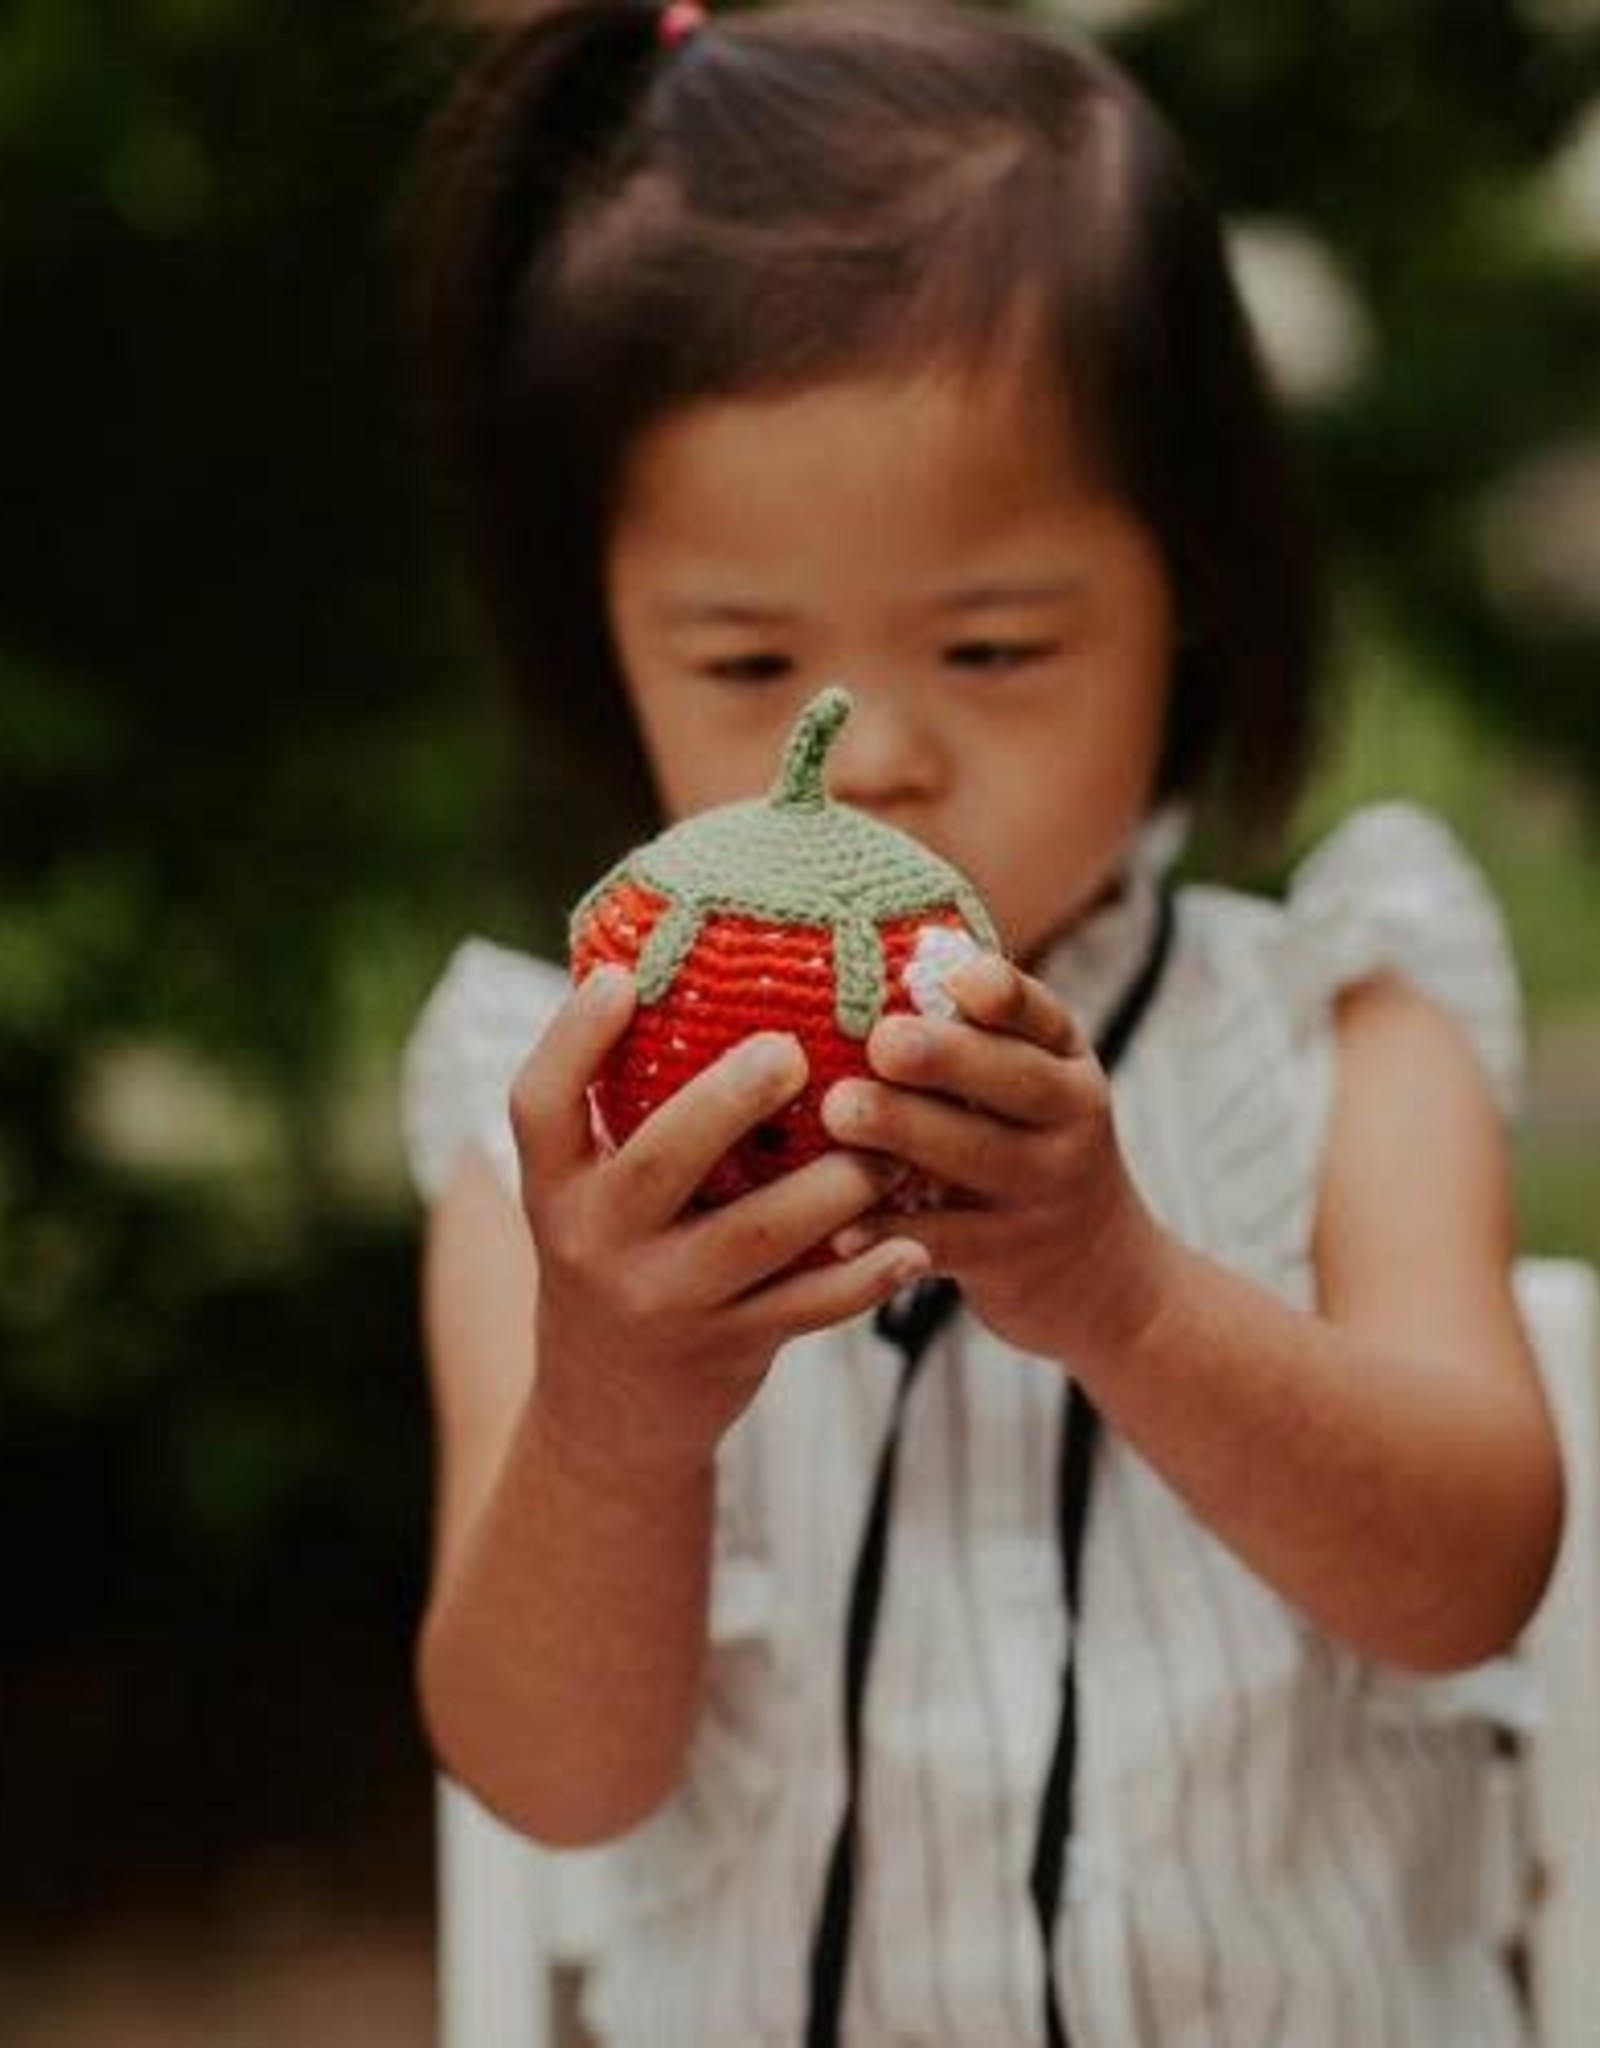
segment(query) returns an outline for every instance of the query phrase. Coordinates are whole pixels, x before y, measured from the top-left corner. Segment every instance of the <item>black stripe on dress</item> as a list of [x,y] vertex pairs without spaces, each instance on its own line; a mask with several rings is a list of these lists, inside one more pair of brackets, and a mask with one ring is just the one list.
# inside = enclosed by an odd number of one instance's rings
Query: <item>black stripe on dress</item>
[[[837,2048],[849,1962],[859,1836],[863,1708],[882,1595],[894,1487],[907,1402],[934,1340],[960,1306],[959,1289],[946,1278],[920,1282],[877,1311],[877,1333],[903,1353],[901,1371],[874,1482],[847,1608],[842,1692],[846,1796],[829,1861],[811,1951],[805,2048]],[[1044,2032],[1049,2048],[1071,2048],[1055,1991],[1051,1949],[1073,1816],[1077,1732],[1076,1651],[1082,1556],[1098,1417],[1082,1390],[1074,1381],[1067,1387],[1058,1483],[1058,1535],[1068,1630],[1057,1731],[1040,1810],[1029,1886],[1044,1948]],[[1156,927],[1147,956],[1098,1037],[1095,1053],[1108,1075],[1119,1065],[1156,996],[1171,952],[1176,918],[1171,894],[1163,889],[1158,899]]]

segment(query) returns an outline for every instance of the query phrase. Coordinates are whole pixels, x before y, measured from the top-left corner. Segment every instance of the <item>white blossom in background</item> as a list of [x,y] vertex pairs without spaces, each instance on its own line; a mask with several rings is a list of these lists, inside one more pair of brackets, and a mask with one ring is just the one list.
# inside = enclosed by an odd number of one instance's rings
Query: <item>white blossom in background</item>
[[1600,439],[1563,445],[1535,456],[1514,471],[1491,492],[1478,521],[1479,552],[1488,584],[1503,607],[1527,618],[1559,627],[1600,629]]
[[139,1041],[107,1046],[88,1064],[80,1080],[75,1106],[78,1125],[96,1156],[109,1165],[152,1176],[223,1176],[259,1170],[272,1162],[274,1139],[270,1107],[203,1057],[179,1045]]
[[[281,1186],[287,1166],[280,1111],[266,1095],[194,1049],[176,1042],[129,1040],[106,1045],[87,1061],[78,1079],[74,1102],[75,1126],[95,1158],[105,1165],[143,1178],[212,1181],[225,1201],[272,1199],[272,1188]],[[344,1198],[372,1213],[392,1213],[410,1200],[393,1110],[395,1077],[388,1060],[380,1056],[349,1063],[341,1072],[320,1136],[320,1163]]]
[[1543,182],[1548,209],[1559,236],[1578,251],[1600,255],[1600,100],[1591,102],[1551,164]]
[[1093,36],[1106,36],[1138,27],[1159,15],[1174,12],[1186,0],[1029,0],[1028,10],[1038,19]]
[[1313,405],[1340,396],[1359,380],[1374,351],[1371,323],[1357,289],[1325,242],[1293,220],[1259,217],[1231,222],[1228,232],[1229,252],[1237,281],[1269,367],[1281,392],[1292,402]]

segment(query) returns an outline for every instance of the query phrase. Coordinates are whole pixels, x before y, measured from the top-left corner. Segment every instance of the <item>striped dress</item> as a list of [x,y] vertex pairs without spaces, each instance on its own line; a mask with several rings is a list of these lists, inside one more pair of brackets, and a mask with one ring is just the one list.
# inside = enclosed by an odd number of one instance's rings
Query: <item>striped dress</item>
[[[1521,1892],[1515,1788],[1498,1736],[1526,1713],[1514,1661],[1430,1681],[1373,1666],[1320,1634],[1213,1539],[1132,1449],[1108,1437],[1097,1449],[1082,1578],[1076,1819],[1049,1965],[1073,2048],[1504,2048],[1524,2038],[1502,1960]],[[1025,1890],[1066,1645],[1053,1495],[1064,1376],[961,1315],[935,1344],[906,1412],[878,1638],[864,1713],[860,1864],[842,2037],[860,2048],[1040,2048],[1043,1950]],[[571,1856],[575,1881],[594,1887],[604,1932],[585,1985],[586,2024],[610,2048],[795,2048],[804,2035],[809,1947],[844,1788],[839,1695],[845,1604],[897,1374],[869,1319],[789,1346],[721,1451],[710,1677],[683,1783],[651,1820],[616,1844]],[[1521,1055],[1516,985],[1498,916],[1475,870],[1436,820],[1405,806],[1360,811],[1300,867],[1281,905],[1206,885],[1179,889],[1175,946],[1159,995],[1113,1084],[1119,1136],[1146,1201],[1175,1235],[1300,1306],[1313,1305],[1310,1236],[1334,1084],[1333,1001],[1339,990],[1385,969],[1405,974],[1459,1020],[1508,1108]],[[475,940],[462,948],[424,1010],[407,1055],[402,1112],[422,1194],[436,1192],[463,1146],[480,1144],[514,1187],[505,1102],[511,1076],[566,986],[550,966]],[[1117,897],[1066,938],[1043,973],[1092,1031],[1148,945],[1170,839],[1149,831]]]

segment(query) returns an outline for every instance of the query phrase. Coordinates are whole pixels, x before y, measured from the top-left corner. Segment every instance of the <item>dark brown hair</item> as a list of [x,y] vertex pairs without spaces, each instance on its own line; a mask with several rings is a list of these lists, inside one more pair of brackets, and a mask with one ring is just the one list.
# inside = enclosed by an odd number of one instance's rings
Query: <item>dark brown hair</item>
[[1316,578],[1279,421],[1223,253],[1220,229],[1167,127],[1119,70],[1084,45],[934,0],[802,1],[718,17],[676,49],[662,43],[659,6],[628,0],[565,0],[565,4],[499,8],[496,34],[438,119],[425,160],[421,321],[431,422],[478,583],[536,732],[559,732],[562,758],[624,831],[645,828],[650,798],[607,630],[601,569],[609,508],[630,445],[643,426],[698,397],[779,392],[832,378],[941,362],[975,369],[1020,333],[1089,432],[1110,482],[1158,539],[1178,602],[1180,643],[1161,793],[1218,794],[1241,837],[1264,841],[1283,823],[1309,763],[1319,668]]

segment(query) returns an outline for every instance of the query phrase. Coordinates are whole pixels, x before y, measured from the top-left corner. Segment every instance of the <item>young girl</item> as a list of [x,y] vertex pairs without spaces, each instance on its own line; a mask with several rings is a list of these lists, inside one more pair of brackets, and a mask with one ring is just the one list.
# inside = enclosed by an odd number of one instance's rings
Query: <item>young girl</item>
[[[427,1006],[408,1059],[406,1110],[416,1174],[432,1205],[425,1297],[440,1446],[436,1571],[419,1658],[424,1712],[445,1766],[518,1829],[576,1852],[598,1915],[587,2024],[623,2048],[818,2043],[1104,2048],[1462,2048],[1519,2038],[1501,1955],[1513,1865],[1490,1762],[1515,1697],[1505,1659],[1546,1578],[1560,1519],[1558,1460],[1507,1282],[1512,1239],[1501,1114],[1517,1065],[1516,994],[1499,924],[1474,870],[1435,822],[1400,806],[1361,813],[1298,870],[1284,906],[1165,879],[1196,803],[1258,830],[1281,819],[1303,776],[1312,724],[1312,598],[1273,418],[1210,215],[1166,130],[1115,69],[1081,48],[938,4],[790,5],[731,15],[577,0],[508,20],[444,118],[434,159],[431,334],[443,432],[479,574],[516,674],[562,720],[564,757],[615,764],[672,819],[766,788],[796,711],[826,681],[848,681],[857,706],[832,758],[833,793],[916,834],[978,884],[1010,952],[951,977],[958,1015],[886,1021],[869,1043],[874,1076],[829,1096],[837,1153],[712,1214],[692,1197],[727,1146],[800,1089],[803,1055],[780,1031],[746,1041],[606,1157],[592,1136],[585,1091],[632,1013],[632,982],[468,944]],[[912,1169],[956,1191],[943,1210],[905,1218],[884,1197]]]

